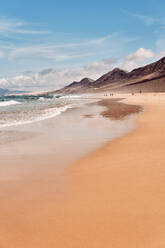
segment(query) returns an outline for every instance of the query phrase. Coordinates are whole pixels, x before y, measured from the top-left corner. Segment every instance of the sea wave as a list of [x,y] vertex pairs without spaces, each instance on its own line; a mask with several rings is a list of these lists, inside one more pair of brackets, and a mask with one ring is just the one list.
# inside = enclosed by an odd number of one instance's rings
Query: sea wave
[[14,100],[10,100],[8,101],[4,101],[0,102],[0,107],[8,106],[13,105],[17,105],[22,103]]
[[[78,98],[82,98],[82,95],[62,95],[64,96],[60,96],[60,98],[67,98],[71,99]],[[55,97],[56,97],[56,96],[55,95]]]
[[0,128],[10,127],[20,125],[28,124],[45,120],[51,118],[52,118],[59,115],[63,112],[65,112],[68,108],[72,108],[72,106],[71,105],[67,105],[65,106],[47,109],[43,110],[40,114],[41,115],[33,116],[26,116],[27,119],[17,120],[7,121],[4,123],[0,122]]

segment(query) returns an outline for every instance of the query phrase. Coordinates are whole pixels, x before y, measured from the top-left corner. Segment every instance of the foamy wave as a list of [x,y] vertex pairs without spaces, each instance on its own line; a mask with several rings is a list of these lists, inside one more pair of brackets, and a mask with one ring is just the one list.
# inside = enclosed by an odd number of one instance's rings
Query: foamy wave
[[0,102],[0,107],[8,106],[12,105],[16,105],[21,104],[20,102],[12,100],[8,101],[6,101]]
[[74,98],[72,99],[77,98],[81,98],[83,96],[81,95],[65,95],[60,97],[61,98],[67,98],[71,99]]
[[2,128],[14,126],[28,124],[41,121],[51,118],[52,118],[59,115],[63,112],[65,112],[68,108],[72,108],[71,105],[67,105],[62,107],[57,108],[45,109],[39,116],[33,117],[29,117],[29,119],[25,120],[18,121],[16,120],[11,122],[0,124],[0,128]]

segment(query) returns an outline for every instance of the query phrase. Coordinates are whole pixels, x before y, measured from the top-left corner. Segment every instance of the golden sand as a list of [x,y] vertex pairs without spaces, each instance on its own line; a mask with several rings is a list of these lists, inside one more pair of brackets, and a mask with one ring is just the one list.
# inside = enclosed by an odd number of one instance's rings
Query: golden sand
[[[48,193],[46,198],[39,197],[35,200],[17,199],[9,212],[9,206],[1,207],[0,220],[0,247],[5,248],[48,248],[52,247],[63,248],[153,248],[160,248],[165,246],[165,139],[165,96],[163,95],[144,94],[146,95],[125,96],[128,98],[124,102],[144,105],[146,110],[138,119],[138,128],[134,131],[126,136],[113,141],[107,144],[102,148],[73,165],[70,168],[64,175],[65,185],[59,197],[54,197],[54,195]],[[6,203],[11,201],[6,198]]]

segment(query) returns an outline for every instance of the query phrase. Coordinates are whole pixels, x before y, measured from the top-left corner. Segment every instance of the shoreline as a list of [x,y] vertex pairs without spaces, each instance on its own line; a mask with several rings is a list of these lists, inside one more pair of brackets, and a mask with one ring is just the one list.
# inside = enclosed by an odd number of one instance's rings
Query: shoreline
[[125,136],[107,143],[102,148],[86,157],[77,163],[73,164],[69,173],[70,181],[69,188],[67,194],[55,209],[58,221],[62,218],[61,226],[57,225],[54,233],[61,233],[63,240],[58,239],[54,242],[59,248],[84,247],[94,248],[107,247],[129,248],[136,247],[154,247],[163,246],[165,242],[164,230],[165,226],[164,214],[165,204],[164,194],[165,184],[164,177],[165,173],[164,164],[165,158],[164,151],[165,129],[164,125],[165,101],[164,95],[152,95],[146,95],[130,97],[122,101],[131,104],[135,104],[144,105],[147,110],[138,117],[138,128]]
[[[17,193],[17,197],[5,198],[0,202],[1,218],[0,233],[1,231],[0,244],[4,247],[14,246],[18,248],[37,248],[44,247],[75,248],[79,247],[92,248],[108,247],[127,248],[155,247],[163,245],[165,241],[164,234],[165,223],[164,216],[165,203],[164,196],[165,183],[164,178],[165,173],[164,164],[165,157],[164,152],[165,127],[162,120],[165,110],[165,100],[164,95],[153,95],[121,96],[116,96],[124,98],[122,102],[135,105],[144,106],[148,109],[138,116],[138,128],[131,132],[112,141],[106,143],[100,148],[72,164],[66,169],[63,172],[59,179],[60,185],[55,188],[54,176],[50,170],[49,174],[50,178],[45,178],[48,174],[31,182],[30,187],[12,188],[13,194]],[[54,165],[52,160],[46,162],[51,165],[49,169]],[[37,184],[37,195],[33,192]]]

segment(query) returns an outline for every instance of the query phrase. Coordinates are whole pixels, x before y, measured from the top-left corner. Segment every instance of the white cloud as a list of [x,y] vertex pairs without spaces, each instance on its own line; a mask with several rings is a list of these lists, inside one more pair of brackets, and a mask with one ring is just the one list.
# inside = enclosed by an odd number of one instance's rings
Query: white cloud
[[149,25],[157,24],[161,26],[164,26],[165,24],[165,18],[163,17],[158,17],[160,18],[153,16],[143,15],[141,14],[131,13],[127,11],[123,10],[123,12],[129,15],[138,19],[144,23],[144,24]]
[[5,88],[16,89],[20,89],[33,91],[40,90],[47,90],[58,89],[74,81],[78,81],[82,79],[84,77],[89,77],[93,79],[97,79],[99,77],[104,73],[105,73],[113,68],[117,61],[117,59],[113,58],[109,58],[107,59],[102,60],[99,62],[94,62],[75,69],[56,70],[52,68],[45,69],[39,72],[35,72],[29,71],[25,72],[24,74],[13,77],[7,78],[1,78],[0,81],[0,87]]
[[47,90],[58,89],[74,81],[79,81],[84,77],[88,77],[94,79],[96,79],[111,70],[116,66],[127,70],[131,70],[139,66],[141,66],[149,62],[151,59],[156,58],[157,54],[150,50],[143,48],[139,48],[136,52],[127,56],[123,58],[116,58],[112,57],[91,63],[89,63],[81,67],[74,69],[56,70],[52,68],[45,69],[39,72],[26,71],[24,74],[13,77],[7,78],[0,78],[0,87],[5,88],[16,89],[20,89],[33,91],[40,90]]
[[[11,68],[10,73],[16,73],[28,69],[40,70],[39,68],[49,67],[64,68],[75,68],[91,61],[96,61],[86,66],[85,71],[93,70],[93,74],[97,69],[97,73],[103,71],[108,70],[108,64],[103,60],[100,62],[96,62],[102,58],[107,57],[108,54],[113,56],[121,51],[125,45],[133,41],[133,39],[128,37],[126,38],[120,37],[120,34],[116,33],[91,39],[87,38],[74,37],[75,33],[67,39],[60,35],[55,36],[56,32],[51,32],[51,35],[43,36],[38,36],[41,34],[49,33],[49,31],[45,31],[41,25],[36,31],[37,25],[18,20],[4,18],[0,18],[0,38],[3,37],[0,41],[0,52],[1,64],[4,69],[1,73],[5,74],[9,73],[6,68]],[[62,41],[57,41],[57,38],[61,39],[62,37]]]
[[30,24],[22,21],[18,21],[13,19],[6,19],[8,18],[2,19],[1,17],[0,22],[0,34],[1,36],[5,36],[11,34],[23,34],[21,35],[28,34],[35,35],[42,34],[46,34],[50,32],[41,30],[43,31],[33,29],[33,26]]
[[131,54],[130,54],[124,58],[124,59],[121,65],[122,68],[129,71],[139,66],[141,66],[145,64],[147,62],[157,56],[156,55],[152,50],[151,50],[143,48],[139,48],[135,53]]
[[25,47],[19,48],[14,48],[9,51],[8,56],[9,59],[18,59],[25,60],[30,59],[34,61],[34,60],[41,59],[47,59],[60,61],[65,60],[82,57],[87,56],[88,56],[88,53],[86,54],[77,53],[79,54],[73,54],[73,52],[67,51],[64,53],[60,47],[60,50],[58,46],[48,45],[38,45],[36,46]]
[[104,57],[108,54],[112,54],[119,52],[126,43],[132,42],[132,39],[123,39],[117,34],[108,35],[103,37],[99,37],[94,39],[85,39],[84,41],[78,42],[56,43],[51,43],[47,44],[43,43],[38,43],[34,45],[15,45],[9,42],[1,44],[1,51],[5,54],[5,58],[9,61],[16,63],[20,61],[23,64],[36,64],[39,68],[38,64],[46,62],[48,64],[56,62],[63,62],[68,61],[67,64],[71,61],[77,64],[77,60],[80,65],[79,58],[86,59],[93,58],[93,60],[96,60],[96,57]]
[[83,67],[85,71],[89,73],[89,72],[91,73],[98,74],[96,75],[105,73],[113,68],[118,61],[118,59],[117,58],[109,57],[111,58],[100,60],[102,61],[97,61],[86,65]]
[[127,56],[128,61],[129,60],[144,61],[145,59],[149,59],[154,57],[155,56],[152,50],[147,49],[143,48],[139,48],[134,54],[131,54]]
[[142,21],[146,24],[149,25],[153,24],[158,20],[150,16],[147,16],[139,14],[131,14],[131,16],[135,17]]

